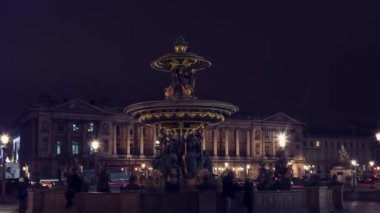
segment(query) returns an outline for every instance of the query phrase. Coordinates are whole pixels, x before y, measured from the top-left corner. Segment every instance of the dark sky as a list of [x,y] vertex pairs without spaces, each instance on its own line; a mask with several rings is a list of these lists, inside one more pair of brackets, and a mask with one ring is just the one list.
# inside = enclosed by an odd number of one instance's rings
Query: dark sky
[[35,102],[41,94],[47,93],[59,100],[65,98],[81,98],[87,100],[99,100],[107,97],[113,105],[123,106],[138,101],[163,98],[163,88],[171,81],[168,74],[152,70],[149,66],[150,62],[163,54],[172,50],[172,42],[181,34],[190,42],[191,50],[213,62],[211,69],[199,72],[197,79],[197,97],[204,99],[219,99],[240,105],[242,114],[267,115],[281,110],[309,124],[337,127],[360,123],[373,124],[380,119],[380,83],[380,14],[377,5],[371,5],[361,1],[331,1],[317,4],[310,1],[207,1],[203,0],[183,1],[136,0],[120,1],[45,1],[14,0],[0,2],[0,124],[2,128],[11,126],[21,112]]

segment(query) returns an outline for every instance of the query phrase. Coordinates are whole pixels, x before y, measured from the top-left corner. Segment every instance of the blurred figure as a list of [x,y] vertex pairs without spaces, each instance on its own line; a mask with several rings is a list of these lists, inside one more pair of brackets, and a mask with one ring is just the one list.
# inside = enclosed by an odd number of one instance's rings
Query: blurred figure
[[33,189],[40,189],[44,188],[42,184],[41,185],[40,180],[41,179],[37,178],[36,177],[35,182],[31,187]]
[[129,182],[127,186],[119,188],[121,189],[119,190],[139,190],[141,187],[135,182],[137,182],[137,178],[136,175],[132,174],[129,179]]
[[232,171],[229,171],[222,181],[223,189],[222,193],[224,204],[224,213],[232,213],[233,211],[234,204],[235,200],[235,193],[237,190],[241,190],[241,187],[236,183],[234,183],[234,179],[235,175]]
[[107,165],[104,163],[100,166],[99,171],[97,178],[97,192],[111,192],[109,184],[110,180],[110,176],[107,171]]
[[243,204],[246,208],[247,209],[247,213],[253,213],[254,199],[254,186],[252,181],[248,179],[246,181],[245,179],[244,189],[244,193]]
[[180,181],[179,173],[178,169],[176,167],[172,167],[171,169],[170,167],[169,173],[166,178],[165,187],[166,192],[179,192],[179,179]]
[[66,203],[66,204],[65,208],[69,208],[72,207],[73,203],[73,199],[75,198],[75,194],[81,190],[81,187],[82,183],[81,179],[77,173],[75,168],[71,168],[71,169],[67,177],[67,189],[65,193]]
[[27,194],[27,189],[29,186],[29,179],[26,177],[19,179],[18,190],[18,195],[17,197],[19,201],[18,210],[19,213],[23,213],[26,212],[27,206],[27,198],[28,192]]

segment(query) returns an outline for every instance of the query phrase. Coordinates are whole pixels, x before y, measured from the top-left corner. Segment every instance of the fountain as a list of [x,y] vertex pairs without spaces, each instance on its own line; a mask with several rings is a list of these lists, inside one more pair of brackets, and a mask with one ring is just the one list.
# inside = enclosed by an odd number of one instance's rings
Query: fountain
[[[175,52],[166,54],[151,63],[151,67],[156,70],[170,73],[171,77],[171,83],[164,89],[165,100],[136,103],[125,108],[125,112],[133,118],[146,125],[153,125],[159,128],[160,132],[160,137],[156,144],[156,154],[152,162],[153,168],[160,171],[168,182],[172,182],[174,192],[178,185],[178,179],[183,178],[188,180],[194,178],[202,171],[212,172],[211,162],[207,153],[202,148],[202,132],[206,126],[222,122],[231,115],[238,111],[238,107],[232,104],[218,101],[198,99],[195,95],[195,75],[199,70],[203,70],[211,66],[211,62],[202,57],[188,51],[189,45],[184,38],[180,37],[174,42],[174,48]],[[167,190],[171,190],[172,188],[168,186]]]

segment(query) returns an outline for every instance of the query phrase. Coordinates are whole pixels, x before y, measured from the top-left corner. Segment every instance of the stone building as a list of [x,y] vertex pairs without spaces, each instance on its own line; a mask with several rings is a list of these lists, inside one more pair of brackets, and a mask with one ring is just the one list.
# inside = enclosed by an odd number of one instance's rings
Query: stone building
[[330,177],[329,171],[335,166],[341,163],[341,156],[345,151],[347,160],[345,160],[347,165],[350,166],[350,161],[355,160],[358,164],[357,169],[364,171],[368,170],[369,162],[372,161],[376,161],[375,156],[373,151],[377,144],[373,137],[357,136],[309,136],[305,138],[303,146],[304,150],[304,155],[307,162],[306,169],[312,172],[318,173],[323,177]]
[[[129,166],[140,166],[144,164],[149,170],[152,157],[155,153],[155,145],[160,133],[155,127],[140,125],[122,112],[122,108],[100,107],[79,99],[75,99],[57,105],[45,104],[36,105],[20,120],[20,133],[21,137],[20,160],[22,166],[27,165],[32,176],[45,177],[57,177],[62,170],[73,164],[78,163],[86,167],[92,167],[94,163],[94,155],[90,147],[90,142],[95,139],[101,142],[100,150],[95,154],[97,159],[107,161],[108,165]],[[218,174],[228,167],[237,172],[241,176],[247,174],[252,177],[256,176],[259,163],[265,163],[267,167],[272,168],[275,160],[274,156],[279,147],[277,141],[277,134],[286,132],[288,142],[284,148],[289,159],[289,165],[293,170],[293,176],[303,176],[305,160],[303,152],[303,130],[304,124],[283,113],[278,113],[264,119],[230,119],[221,124],[207,127],[203,133],[202,149],[208,151],[214,165],[214,173]]]

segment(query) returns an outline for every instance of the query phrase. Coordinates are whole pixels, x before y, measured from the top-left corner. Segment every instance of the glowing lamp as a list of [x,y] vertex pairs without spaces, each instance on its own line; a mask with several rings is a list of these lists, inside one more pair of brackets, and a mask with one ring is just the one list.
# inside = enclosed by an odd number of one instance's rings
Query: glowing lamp
[[2,134],[0,137],[0,142],[1,140],[2,144],[6,145],[9,141],[10,137],[6,134]]
[[284,148],[286,145],[287,140],[287,136],[286,136],[285,132],[283,132],[277,135],[277,137],[278,143],[281,148]]
[[91,143],[91,147],[95,152],[99,149],[100,145],[99,141],[97,140],[93,140]]

